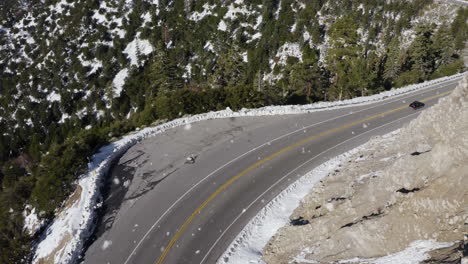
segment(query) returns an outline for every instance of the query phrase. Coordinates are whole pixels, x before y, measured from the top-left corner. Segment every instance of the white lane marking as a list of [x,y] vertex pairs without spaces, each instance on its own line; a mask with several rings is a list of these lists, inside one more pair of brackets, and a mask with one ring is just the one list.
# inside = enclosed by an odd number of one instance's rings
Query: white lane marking
[[[152,231],[158,224],[167,214],[170,210],[190,193],[194,189],[203,182],[217,172],[246,155],[273,142],[308,128],[315,126],[350,115],[369,110],[378,107],[392,103],[400,100],[400,99],[394,99],[401,96],[413,96],[415,93],[420,92],[424,93],[438,89],[442,89],[451,85],[453,80],[450,80],[443,84],[445,85],[440,87],[439,84],[434,84],[436,87],[432,89],[426,88],[425,90],[424,88],[406,93],[387,98],[389,99],[393,99],[385,103],[366,108],[355,112],[349,113],[330,119],[319,122],[299,129],[276,138],[254,148],[237,157],[226,163],[217,169],[206,176],[201,180],[194,185],[189,189],[181,196],[159,217],[145,234],[138,243],[127,258],[124,264],[128,264],[130,260],[135,254],[137,250]],[[359,107],[359,104],[351,106]],[[378,103],[378,101],[374,101],[376,102],[371,103]],[[388,99],[383,99],[384,101]]]
[[[245,208],[246,212],[248,210],[264,196],[268,192],[286,178],[297,170],[318,157],[331,150],[345,143],[378,129],[388,125],[390,125],[401,120],[412,116],[420,113],[421,112],[416,112],[388,123],[384,124],[380,126],[367,131],[363,133],[353,137],[325,150],[308,160],[303,163],[294,169],[278,180],[260,195]],[[207,252],[204,257],[201,261],[200,264],[204,262],[213,249],[225,234],[237,221],[243,214],[239,214],[227,228],[225,229]],[[295,182],[301,178],[301,175]]]

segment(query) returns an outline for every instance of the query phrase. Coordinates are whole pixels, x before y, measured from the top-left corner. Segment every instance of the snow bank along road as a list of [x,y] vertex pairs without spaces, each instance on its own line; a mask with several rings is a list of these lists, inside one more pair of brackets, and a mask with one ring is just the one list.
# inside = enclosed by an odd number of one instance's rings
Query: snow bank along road
[[451,3],[457,4],[461,6],[466,7],[468,6],[468,1],[464,0],[448,0],[448,2],[453,2]]
[[[277,116],[232,118],[204,121],[167,131],[163,134],[147,139],[131,148],[120,160],[110,175],[111,187],[105,203],[106,212],[95,239],[84,255],[84,263],[215,263],[236,236],[253,216],[283,189],[299,177],[325,161],[364,143],[372,136],[384,134],[399,128],[416,116],[421,110],[412,110],[407,106],[414,100],[424,101],[428,108],[455,88],[459,78],[432,85],[419,91],[393,97],[374,103],[333,109],[305,114]],[[197,158],[193,164],[184,161],[189,154]]]

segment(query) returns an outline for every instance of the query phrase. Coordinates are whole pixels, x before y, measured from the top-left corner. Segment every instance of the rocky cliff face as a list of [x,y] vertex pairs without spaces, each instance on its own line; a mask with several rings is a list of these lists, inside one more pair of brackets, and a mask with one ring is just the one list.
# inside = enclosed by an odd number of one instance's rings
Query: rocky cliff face
[[[455,91],[437,105],[424,111],[419,117],[397,133],[380,139],[371,141],[367,150],[352,157],[347,164],[327,178],[307,196],[291,217],[295,218],[302,216],[311,223],[303,226],[285,226],[271,239],[264,251],[264,260],[268,263],[309,263],[313,260],[322,263],[326,263],[345,260],[349,263],[380,263],[379,258],[417,252],[426,263],[460,263],[463,254],[464,234],[468,233],[468,136],[468,76],[466,76]],[[413,256],[413,263],[419,263],[418,258]],[[426,241],[431,241],[432,246],[425,245]]]

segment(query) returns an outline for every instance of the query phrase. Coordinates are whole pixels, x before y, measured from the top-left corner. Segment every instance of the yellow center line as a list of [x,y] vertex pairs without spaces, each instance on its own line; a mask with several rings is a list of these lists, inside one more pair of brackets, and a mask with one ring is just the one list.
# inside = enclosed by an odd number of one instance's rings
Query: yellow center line
[[[399,111],[408,107],[409,106],[404,106],[382,113],[357,121],[336,128],[311,137],[294,144],[279,151],[257,162],[235,176],[228,181],[220,187],[205,200],[191,215],[184,223],[177,232],[164,250],[157,262],[157,264],[162,264],[167,255],[180,236],[187,227],[208,203],[220,194],[224,190],[238,179],[252,170],[258,167],[264,163],[292,149],[302,145],[310,141],[330,134],[347,128],[357,124],[365,122],[388,114]],[[448,91],[428,98],[420,101],[425,102],[448,94],[452,91]]]

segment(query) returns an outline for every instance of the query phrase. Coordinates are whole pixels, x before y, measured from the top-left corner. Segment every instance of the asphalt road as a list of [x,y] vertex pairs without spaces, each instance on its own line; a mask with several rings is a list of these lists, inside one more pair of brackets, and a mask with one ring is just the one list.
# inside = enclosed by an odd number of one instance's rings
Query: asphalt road
[[[368,141],[370,137],[387,133],[401,127],[455,88],[460,78],[428,87],[422,90],[390,98],[375,103],[334,109],[307,114],[264,117],[231,118],[198,122],[189,127],[180,127],[144,141],[133,147],[121,158],[109,177],[111,186],[104,204],[105,212],[94,240],[83,257],[85,263],[169,263],[173,264],[206,263],[215,263],[240,231],[259,210],[287,186],[299,177],[329,159]],[[415,111],[406,106],[414,100],[424,100],[426,108]],[[191,154],[197,156],[194,164],[185,164],[185,158]]]

